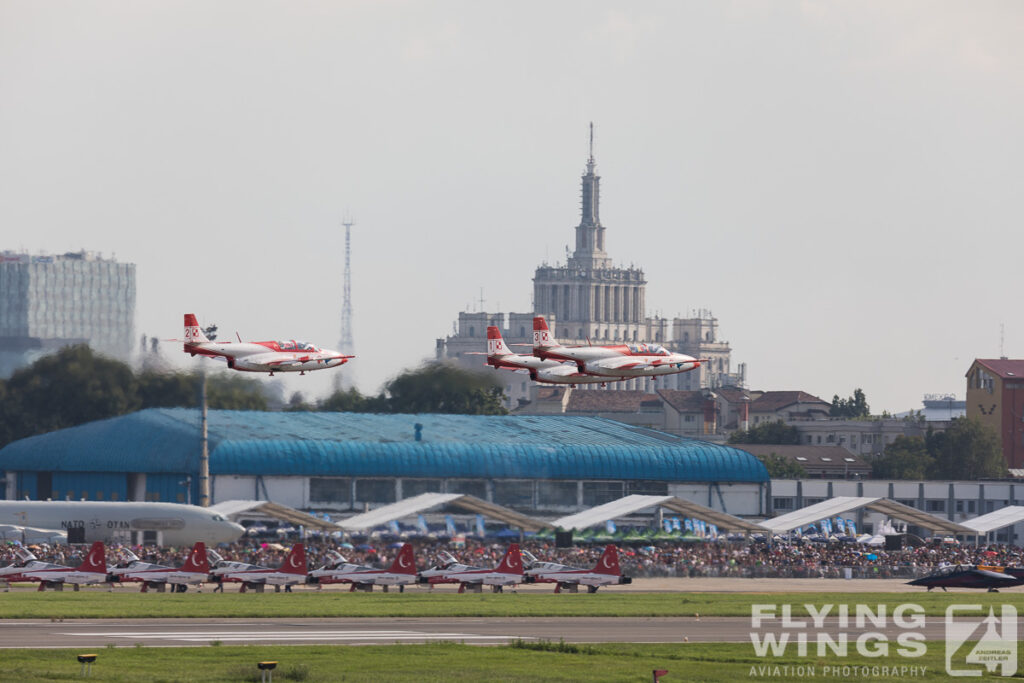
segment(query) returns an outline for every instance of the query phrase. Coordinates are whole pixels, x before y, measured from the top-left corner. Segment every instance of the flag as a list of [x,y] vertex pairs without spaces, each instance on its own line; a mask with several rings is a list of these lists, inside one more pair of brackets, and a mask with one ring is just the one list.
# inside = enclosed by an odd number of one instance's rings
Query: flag
[[449,538],[456,536],[457,533],[455,523],[451,515],[445,515],[446,532]]
[[417,518],[417,526],[420,531],[425,535],[429,535],[429,529],[425,517],[420,513]]
[[397,521],[393,520],[387,523],[387,525],[392,534],[399,535],[400,533],[400,529]]
[[684,528],[686,531],[693,532],[695,531],[694,526],[693,520],[690,518],[685,518],[684,523]]
[[670,519],[663,519],[662,522],[663,530],[667,533],[671,533],[672,529],[672,524]]
[[821,528],[824,535],[832,535],[832,525],[830,520],[826,518],[826,519],[821,520]]
[[681,526],[681,520],[677,517],[672,517],[672,526],[674,531],[681,531],[682,527]]
[[476,518],[476,532],[477,536],[481,537],[485,537],[485,524],[483,515],[477,513]]
[[845,535],[846,531],[844,521],[840,516],[835,519],[835,526],[839,533]]
[[717,539],[718,537],[718,530],[716,525],[715,524],[711,524],[710,526],[709,524],[709,531],[712,539]]
[[606,520],[606,532],[609,534],[615,534],[617,530],[616,526],[613,520]]
[[847,518],[846,522],[846,526],[848,530],[849,535],[853,536],[857,536],[857,531],[856,526],[853,520]]

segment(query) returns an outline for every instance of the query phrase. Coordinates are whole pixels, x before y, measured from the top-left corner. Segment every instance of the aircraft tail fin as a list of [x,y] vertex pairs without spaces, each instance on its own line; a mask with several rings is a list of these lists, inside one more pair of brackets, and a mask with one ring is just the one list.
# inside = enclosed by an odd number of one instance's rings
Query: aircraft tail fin
[[210,570],[205,544],[201,541],[195,544],[190,554],[181,568],[181,572],[201,573],[208,574]]
[[512,543],[501,562],[495,570],[497,573],[519,574],[523,574],[523,568],[521,555],[519,545],[515,543]]
[[594,569],[594,573],[619,576],[621,573],[618,557],[617,549],[614,545],[610,544],[606,546],[603,554],[599,559]]
[[494,326],[488,326],[487,331],[487,352],[488,356],[497,356],[510,355],[513,353],[505,343],[498,327]]
[[541,350],[547,348],[559,346],[552,335],[543,316],[536,316],[533,320],[534,337],[533,344],[534,351]]
[[417,573],[415,563],[414,551],[410,543],[404,543],[388,571],[392,573],[414,575]]
[[76,571],[87,572],[93,572],[106,574],[107,570],[105,556],[105,547],[103,541],[95,541],[92,545],[90,550],[81,564],[76,569]]
[[307,574],[307,567],[305,551],[303,543],[296,543],[291,550],[278,570],[283,573],[303,575]]
[[185,330],[184,341],[186,345],[192,344],[205,343],[210,341],[206,336],[199,324],[195,315],[190,313],[184,315],[184,326]]

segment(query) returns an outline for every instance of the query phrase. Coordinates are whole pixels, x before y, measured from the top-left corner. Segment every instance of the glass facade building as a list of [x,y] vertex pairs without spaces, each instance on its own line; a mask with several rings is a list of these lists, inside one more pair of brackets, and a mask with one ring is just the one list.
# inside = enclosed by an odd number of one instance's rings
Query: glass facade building
[[120,357],[127,356],[133,348],[136,289],[134,264],[121,263],[83,251],[52,256],[42,256],[5,252],[0,255],[0,375],[7,377],[16,369],[29,364],[42,355],[72,344],[87,343],[97,352]]

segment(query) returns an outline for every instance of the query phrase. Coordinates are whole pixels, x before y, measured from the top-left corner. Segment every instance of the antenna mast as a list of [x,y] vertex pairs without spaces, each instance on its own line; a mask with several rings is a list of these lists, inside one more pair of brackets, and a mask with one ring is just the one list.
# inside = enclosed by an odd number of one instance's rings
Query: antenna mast
[[[356,224],[352,218],[344,218],[342,222],[345,229],[345,246],[343,292],[343,304],[341,318],[341,336],[338,350],[345,354],[354,354],[354,347],[352,325],[351,276],[351,228]],[[336,375],[338,388],[345,390],[354,387],[352,370],[347,368]]]

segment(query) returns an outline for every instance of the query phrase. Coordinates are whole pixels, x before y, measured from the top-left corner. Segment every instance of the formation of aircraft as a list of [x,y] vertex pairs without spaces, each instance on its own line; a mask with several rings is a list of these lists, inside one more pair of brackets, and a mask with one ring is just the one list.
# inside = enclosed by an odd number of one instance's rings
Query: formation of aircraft
[[327,349],[323,349],[306,342],[293,340],[281,341],[242,342],[240,337],[238,343],[210,341],[202,330],[194,314],[184,314],[185,331],[183,340],[173,339],[166,341],[183,342],[183,351],[193,356],[197,355],[226,361],[229,369],[251,372],[266,372],[272,376],[276,372],[298,372],[302,376],[308,371],[319,370],[341,366],[354,356]]
[[541,562],[526,550],[521,553],[528,563],[528,568],[525,572],[525,583],[555,583],[555,594],[564,591],[576,593],[581,585],[586,586],[589,593],[595,593],[601,586],[633,583],[631,577],[623,576],[619,564],[617,551],[614,545],[608,544],[593,569],[578,568],[551,562]]
[[71,583],[77,591],[81,585],[100,584],[107,582],[108,576],[105,557],[105,550],[103,542],[97,541],[92,544],[89,552],[77,567],[73,567],[39,561],[33,554],[23,547],[17,549],[18,561],[8,567],[0,568],[0,578],[10,582],[39,582],[39,591],[50,589],[62,591],[65,583]]
[[122,571],[113,570],[121,581],[137,581],[142,583],[142,593],[152,588],[162,593],[168,583],[178,592],[184,592],[188,585],[200,585],[209,580],[210,566],[205,544],[201,541],[196,543],[183,565],[179,568],[175,568],[141,562],[131,563]]
[[337,552],[330,553],[331,562],[320,569],[312,571],[310,575],[317,578],[319,583],[351,583],[351,592],[358,591],[372,592],[374,585],[383,586],[384,593],[388,591],[390,586],[398,585],[400,592],[404,591],[404,586],[418,581],[413,548],[407,543],[402,546],[389,569],[379,569],[350,563]]
[[941,568],[929,575],[907,582],[910,585],[927,587],[928,591],[938,587],[946,591],[949,587],[965,588],[986,589],[990,592],[997,592],[1001,588],[1024,585],[1024,568],[963,565],[950,565]]
[[487,326],[487,364],[497,369],[526,370],[534,382],[554,384],[575,384],[599,383],[604,387],[608,381],[620,381],[640,377],[654,377],[685,372],[698,368],[701,361],[685,354],[671,352],[657,344],[639,344],[563,346],[554,339],[543,316],[536,316],[533,321],[534,337],[531,354],[516,354],[506,345],[497,326]]
[[282,586],[287,587],[307,582],[308,572],[304,544],[296,543],[291,549],[280,566],[274,569],[256,565],[249,565],[242,563],[232,563],[220,562],[218,568],[211,571],[211,574],[218,575],[223,582],[237,582],[243,584],[239,592],[244,592],[248,589],[254,589],[260,593],[265,585],[273,585],[278,591]]
[[215,511],[198,506],[172,503],[146,502],[79,501],[38,501],[8,500],[0,502],[0,525],[13,528],[47,529],[53,534],[68,535],[78,531],[82,537],[78,542],[89,543],[95,541],[112,542],[130,537],[134,543],[141,543],[144,532],[152,532],[157,538],[157,544],[174,546],[191,544],[197,541],[213,544],[234,542],[245,533],[244,527],[230,521]]

